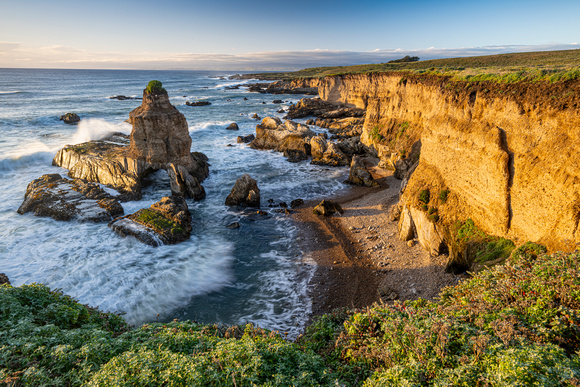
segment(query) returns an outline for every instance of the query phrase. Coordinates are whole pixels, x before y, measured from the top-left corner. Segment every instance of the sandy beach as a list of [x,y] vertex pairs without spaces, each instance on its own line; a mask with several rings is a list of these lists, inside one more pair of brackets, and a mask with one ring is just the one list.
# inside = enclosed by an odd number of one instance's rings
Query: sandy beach
[[309,286],[313,302],[313,316],[321,315],[339,307],[359,308],[382,302],[390,303],[394,300],[434,299],[443,287],[457,284],[461,277],[445,272],[447,255],[433,257],[415,241],[405,243],[399,239],[397,224],[389,219],[389,208],[398,202],[401,181],[396,179],[391,172],[374,166],[376,160],[368,159],[369,169],[379,184],[377,188],[349,187],[328,199],[338,202],[344,210],[344,214],[325,217],[313,214],[313,209],[321,200],[307,202],[292,215],[299,225],[298,241],[306,257],[316,261],[317,268]]

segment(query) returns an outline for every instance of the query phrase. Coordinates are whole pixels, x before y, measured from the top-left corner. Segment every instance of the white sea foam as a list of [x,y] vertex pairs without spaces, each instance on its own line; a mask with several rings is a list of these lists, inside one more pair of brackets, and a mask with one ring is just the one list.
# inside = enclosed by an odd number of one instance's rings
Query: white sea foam
[[16,90],[14,91],[0,91],[0,94],[5,94],[3,95],[10,94],[15,94],[22,93],[22,91]]
[[208,122],[204,122],[190,126],[189,129],[189,133],[193,132],[207,130],[217,129],[221,129],[225,127],[230,124],[231,124],[231,121],[210,121]]
[[87,119],[85,120],[81,120],[78,125],[77,130],[72,137],[72,144],[76,144],[93,140],[99,140],[115,132],[121,132],[127,134],[131,133],[131,125],[125,122],[114,124],[101,119]]

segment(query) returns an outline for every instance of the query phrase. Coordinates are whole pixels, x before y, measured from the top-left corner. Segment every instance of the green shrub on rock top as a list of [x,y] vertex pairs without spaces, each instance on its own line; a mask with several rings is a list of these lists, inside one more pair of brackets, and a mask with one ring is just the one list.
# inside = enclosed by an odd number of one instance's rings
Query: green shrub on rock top
[[157,94],[162,93],[167,91],[162,87],[162,83],[157,80],[153,80],[148,83],[146,90],[147,93],[153,94]]

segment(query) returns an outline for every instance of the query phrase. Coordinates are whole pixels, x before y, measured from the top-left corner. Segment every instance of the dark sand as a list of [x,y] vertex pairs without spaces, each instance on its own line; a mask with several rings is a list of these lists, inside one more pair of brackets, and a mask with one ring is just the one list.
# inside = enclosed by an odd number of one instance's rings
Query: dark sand
[[313,316],[321,315],[339,307],[360,308],[382,302],[389,303],[395,299],[410,300],[419,298],[434,299],[443,287],[457,284],[461,277],[444,272],[447,256],[432,257],[415,241],[410,243],[399,240],[397,222],[392,222],[389,218],[390,207],[398,202],[400,183],[390,172],[374,167],[369,163],[374,177],[380,184],[379,188],[349,187],[328,199],[338,202],[344,210],[344,214],[327,217],[314,215],[312,211],[319,201],[306,202],[293,215],[299,226],[298,242],[306,258],[316,261],[317,268],[310,284]]

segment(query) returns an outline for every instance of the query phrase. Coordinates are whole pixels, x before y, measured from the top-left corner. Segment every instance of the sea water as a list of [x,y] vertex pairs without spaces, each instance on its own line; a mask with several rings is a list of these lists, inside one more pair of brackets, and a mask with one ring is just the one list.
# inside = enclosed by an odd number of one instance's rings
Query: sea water
[[[311,165],[308,161],[291,164],[280,153],[255,150],[236,142],[236,136],[254,133],[257,122],[250,115],[283,117],[278,110],[298,101],[301,96],[251,93],[244,88],[233,90],[226,87],[244,82],[228,80],[223,73],[192,71],[137,71],[0,69],[0,272],[4,272],[15,286],[37,282],[59,289],[83,303],[108,311],[122,313],[128,322],[135,325],[147,322],[190,319],[205,323],[242,324],[248,322],[295,336],[302,328],[312,308],[306,286],[314,270],[296,244],[296,226],[288,216],[270,210],[266,217],[252,211],[226,207],[224,202],[237,178],[246,172],[257,180],[264,208],[272,198],[276,203],[324,197],[341,188],[346,168],[329,168]],[[118,100],[108,98],[117,95],[140,97],[145,86],[152,79],[160,80],[170,96],[170,102],[186,116],[192,141],[192,151],[202,152],[209,157],[210,175],[203,183],[208,197],[201,201],[187,200],[194,221],[191,239],[178,245],[150,247],[131,237],[124,238],[116,234],[104,223],[63,222],[16,212],[23,200],[27,185],[45,173],[58,173],[66,177],[68,170],[50,165],[56,151],[65,145],[97,139],[116,131],[130,134],[131,126],[126,122],[130,111],[141,104],[141,100]],[[123,203],[126,215],[148,206],[170,194],[169,179],[163,170],[151,176],[151,184],[143,189],[143,200]],[[68,112],[77,113],[83,120],[77,125],[66,125],[57,118]],[[210,100],[210,106],[189,107],[185,101]],[[225,130],[232,121],[239,125],[240,131]],[[225,226],[239,222],[240,228],[230,229]],[[283,104],[272,104],[273,99],[283,99]]]

